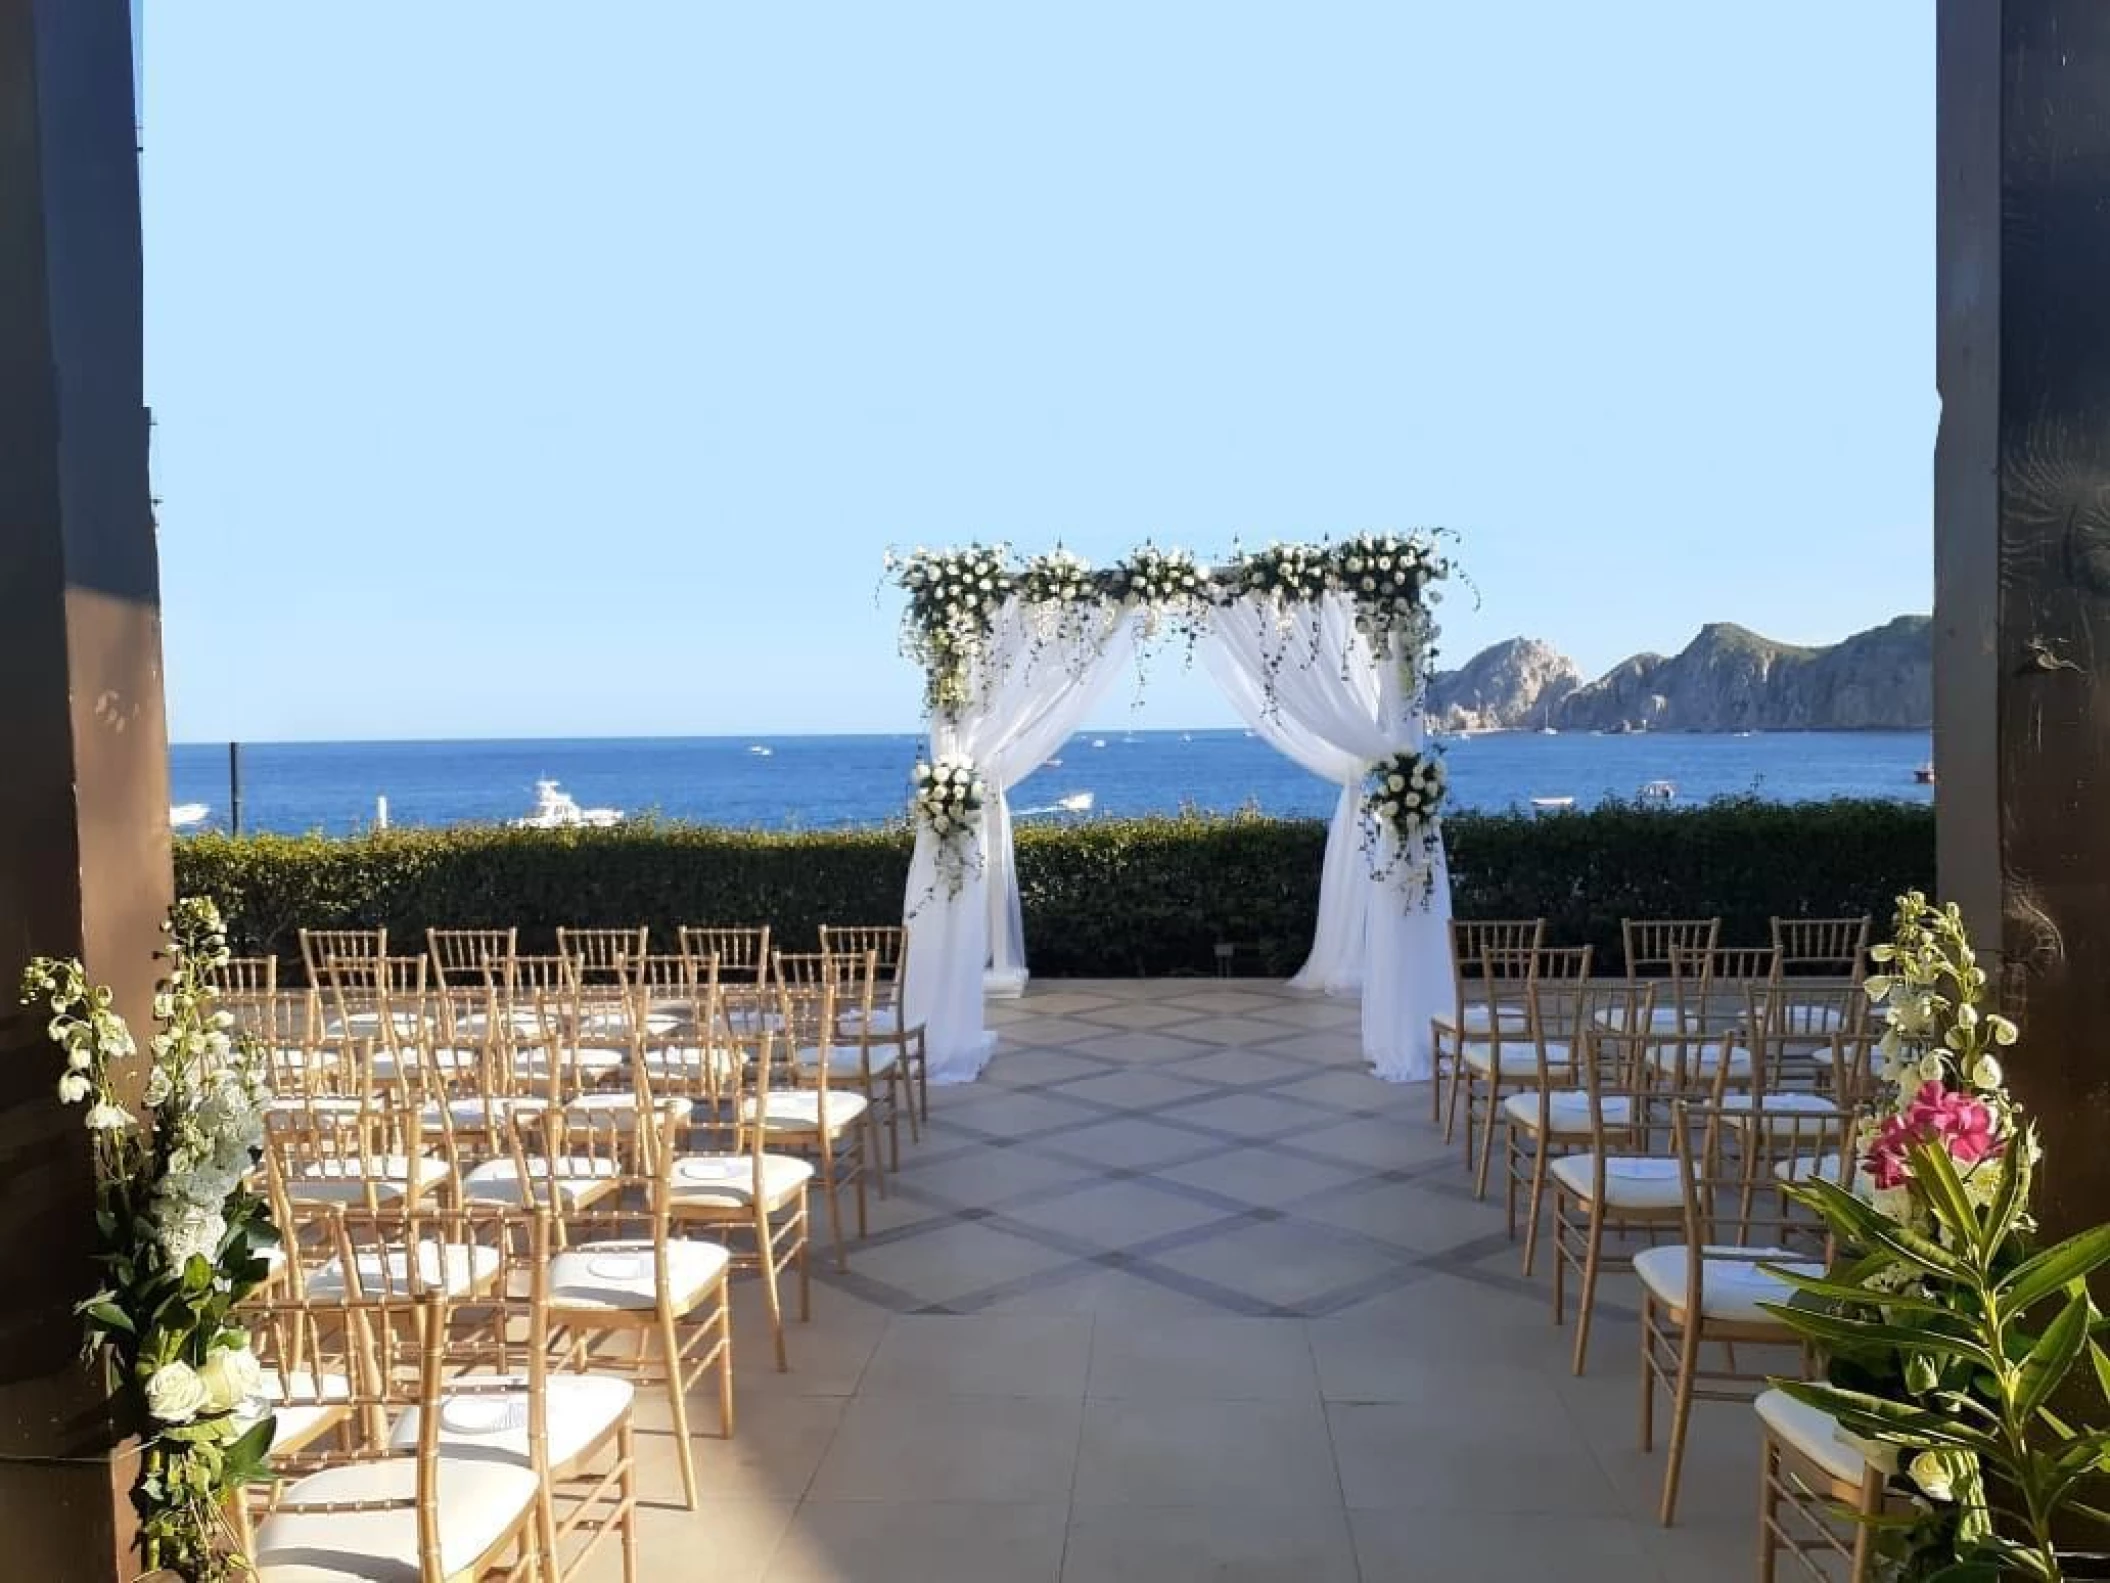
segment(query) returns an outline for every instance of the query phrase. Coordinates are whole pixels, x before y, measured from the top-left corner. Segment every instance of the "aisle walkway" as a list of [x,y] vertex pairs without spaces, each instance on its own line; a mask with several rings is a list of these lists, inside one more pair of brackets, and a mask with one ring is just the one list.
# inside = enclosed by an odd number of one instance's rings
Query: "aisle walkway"
[[[1356,1008],[1245,981],[1038,983],[1024,1000],[992,1008],[1005,1042],[981,1084],[934,1092],[934,1132],[913,1152],[846,1276],[825,1275],[811,1326],[793,1331],[793,1374],[771,1373],[758,1304],[741,1291],[741,1429],[733,1444],[702,1443],[707,1509],[647,1513],[648,1574],[732,1583],[850,1580],[854,1583],[1176,1583],[1205,1578],[1257,1583],[1455,1583],[1559,1576],[1565,1583],[1729,1581],[1752,1574],[1755,1436],[1745,1408],[1699,1408],[1679,1530],[1653,1524],[1661,1461],[1634,1451],[1636,1327],[1617,1286],[1587,1380],[1570,1379],[1542,1281],[1523,1282],[1497,1210],[1474,1202],[1456,1156],[1429,1127],[1426,1088],[1394,1088],[1366,1076],[1356,1049]],[[649,1491],[663,1500],[673,1480],[657,1435]]]

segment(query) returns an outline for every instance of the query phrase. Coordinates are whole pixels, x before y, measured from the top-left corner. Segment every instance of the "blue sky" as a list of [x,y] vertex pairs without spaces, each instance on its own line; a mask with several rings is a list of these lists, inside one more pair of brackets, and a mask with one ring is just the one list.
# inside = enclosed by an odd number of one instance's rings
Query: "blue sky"
[[[1519,632],[1551,639],[1592,673],[1637,650],[1676,648],[1707,618],[1818,642],[1929,603],[1933,429],[1933,14],[1922,0],[1496,5],[1389,3],[752,6],[649,0],[587,8],[571,0],[186,0],[147,8],[144,87],[148,393],[155,410],[172,727],[179,740],[897,730],[913,726],[919,678],[895,652],[895,601],[873,597],[885,546],[997,537],[1110,559],[1147,535],[1210,552],[1248,541],[1444,523],[1482,599],[1446,605],[1450,658]],[[1204,675],[1158,662],[1140,725],[1228,723]]]

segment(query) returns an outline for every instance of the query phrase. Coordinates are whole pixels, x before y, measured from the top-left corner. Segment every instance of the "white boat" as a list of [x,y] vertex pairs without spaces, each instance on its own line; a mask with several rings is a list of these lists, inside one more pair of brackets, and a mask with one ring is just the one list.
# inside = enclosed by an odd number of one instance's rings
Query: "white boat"
[[1547,726],[1539,728],[1537,734],[1555,736],[1560,734],[1557,728]]
[[1091,747],[1098,749],[1104,749],[1107,745],[1106,739],[1101,738],[1094,738],[1091,743]]
[[184,803],[172,805],[170,809],[170,823],[173,828],[180,828],[201,823],[209,813],[209,805],[202,803]]
[[1550,797],[1534,797],[1529,800],[1533,808],[1540,811],[1555,811],[1573,809],[1575,802],[1574,796],[1554,796]]
[[1042,768],[1056,768],[1061,767],[1063,761],[1058,757],[1051,757],[1043,761]]
[[555,780],[541,780],[536,783],[537,801],[534,813],[511,822],[516,829],[606,828],[619,823],[623,816],[620,810],[605,808],[581,808],[571,796],[562,791]]
[[748,750],[751,755],[766,757],[773,755],[773,749],[763,745],[752,745]]
[[1061,811],[1068,813],[1085,813],[1090,811],[1094,804],[1094,794],[1088,790],[1060,798],[1055,806]]
[[1677,788],[1675,783],[1668,780],[1654,780],[1642,785],[1638,794],[1642,799],[1667,801],[1676,798]]

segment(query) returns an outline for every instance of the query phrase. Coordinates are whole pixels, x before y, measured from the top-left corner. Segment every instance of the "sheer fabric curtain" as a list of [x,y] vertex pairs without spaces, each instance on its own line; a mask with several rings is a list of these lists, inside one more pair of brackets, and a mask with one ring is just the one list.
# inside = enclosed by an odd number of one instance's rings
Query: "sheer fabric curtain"
[[[1405,696],[1396,655],[1379,656],[1355,627],[1352,604],[1342,595],[1332,594],[1279,616],[1272,606],[1248,597],[1214,609],[1204,658],[1252,729],[1310,770],[1342,783],[1322,869],[1320,913],[1311,957],[1292,983],[1300,987],[1338,991],[1361,986],[1363,1049],[1381,1077],[1399,1081],[1425,1079],[1432,1070],[1429,1018],[1450,999],[1447,925],[1450,909],[1447,864],[1439,842],[1431,894],[1426,907],[1394,878],[1375,879],[1370,855],[1362,851],[1361,776],[1367,763],[1401,750],[1422,748],[1427,740],[1418,697]],[[1270,714],[1263,689],[1271,669],[1277,708]],[[1386,830],[1379,857],[1390,858],[1394,839]]]
[[1106,610],[1081,628],[1037,632],[1033,614],[1013,601],[1000,613],[988,644],[988,659],[972,669],[968,703],[955,714],[939,713],[929,722],[932,755],[963,754],[973,761],[985,781],[987,795],[974,846],[981,862],[969,864],[957,894],[949,894],[933,833],[918,828],[904,906],[909,939],[904,988],[907,1020],[924,1025],[931,1082],[972,1082],[994,1052],[995,1036],[985,1025],[983,1002],[987,989],[1017,994],[1026,978],[1008,791],[1041,764],[1080,724],[1133,652],[1136,619],[1126,611]]

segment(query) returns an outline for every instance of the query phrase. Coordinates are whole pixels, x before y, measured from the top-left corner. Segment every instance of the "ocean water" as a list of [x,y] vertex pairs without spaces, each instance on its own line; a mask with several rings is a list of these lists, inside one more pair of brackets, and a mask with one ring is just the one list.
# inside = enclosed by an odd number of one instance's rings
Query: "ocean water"
[[[581,804],[745,828],[830,828],[876,824],[901,815],[921,738],[903,734],[808,737],[246,744],[241,749],[243,830],[348,834],[373,824],[377,797],[387,797],[391,824],[432,826],[513,819],[532,810],[537,780],[553,778]],[[1787,802],[1864,795],[1927,802],[1933,793],[1912,774],[1932,753],[1927,732],[1727,734],[1494,734],[1445,740],[1454,804],[1487,810],[1527,805],[1532,798],[1573,797],[1578,807],[1635,795],[1646,782],[1669,781],[1676,787],[1675,805],[1744,793]],[[1251,808],[1277,815],[1329,816],[1337,791],[1239,729],[1198,731],[1088,732],[1074,738],[1012,793],[1013,808],[1026,818],[1075,818],[1057,804],[1088,793],[1093,816]],[[206,804],[208,827],[227,828],[230,803],[226,744],[181,744],[172,749],[172,802]]]

